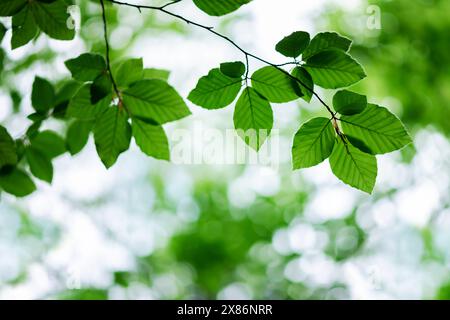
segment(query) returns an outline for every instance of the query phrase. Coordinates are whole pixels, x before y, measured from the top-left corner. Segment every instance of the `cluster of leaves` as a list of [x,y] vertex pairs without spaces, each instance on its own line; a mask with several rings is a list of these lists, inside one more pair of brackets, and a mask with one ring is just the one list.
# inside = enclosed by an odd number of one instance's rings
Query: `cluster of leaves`
[[73,24],[67,8],[73,2],[68,0],[3,0],[0,4],[0,16],[12,17],[12,27],[11,48],[14,49],[23,46],[38,36],[41,31],[52,38],[62,40],[71,40],[75,37],[75,32],[74,28],[70,28]]
[[[121,154],[128,149],[132,138],[145,154],[158,159],[170,160],[168,140],[162,125],[191,115],[188,107],[176,90],[167,83],[169,71],[145,68],[142,59],[128,59],[110,65],[108,49],[106,58],[96,53],[85,53],[65,63],[73,78],[56,89],[48,80],[36,77],[33,85],[32,104],[35,112],[27,117],[33,122],[24,136],[15,141],[3,126],[0,131],[0,187],[5,191],[20,197],[30,194],[36,187],[26,170],[37,178],[51,183],[53,176],[52,160],[67,151],[74,155],[83,150],[92,132],[98,154],[106,168],[113,166]],[[332,32],[319,33],[312,40],[307,32],[298,31],[281,40],[276,46],[276,51],[293,60],[285,65],[296,66],[290,72],[246,52],[246,64],[240,61],[223,63],[200,80],[188,98],[191,102],[208,109],[223,108],[233,103],[239,95],[234,112],[234,124],[238,134],[252,148],[259,150],[271,132],[273,125],[273,113],[271,103],[286,103],[302,98],[309,103],[315,94],[314,86],[330,89],[348,87],[367,76],[359,63],[349,55],[350,40]],[[332,170],[339,179],[352,186],[370,193],[375,183],[377,168],[375,155],[397,150],[412,141],[401,122],[385,108],[367,103],[367,97],[344,90],[336,93],[333,100],[334,112],[321,100],[330,113],[331,118],[316,118],[305,123],[295,136],[292,152],[294,169],[311,167],[329,158]],[[0,16],[12,16],[12,49],[25,44],[38,35],[38,29],[55,39],[71,40],[75,32],[69,28],[67,10],[72,1],[58,0],[5,0],[0,5]],[[198,7],[210,15],[223,15],[234,11],[251,0],[213,1],[193,0]],[[41,130],[42,123],[50,117],[66,121],[69,125],[65,141],[54,132]],[[259,59],[268,65],[250,75],[248,57]],[[150,7],[167,13],[162,7]],[[4,35],[6,28],[0,29],[0,37]]]
[[[257,70],[249,78],[245,63],[239,62],[223,63],[220,67],[210,71],[208,75],[200,79],[196,87],[189,95],[190,101],[204,108],[216,109],[228,106],[238,97],[242,86],[246,86],[236,104],[234,112],[234,125],[239,134],[250,147],[259,150],[273,128],[273,114],[271,103],[285,103],[301,98],[309,102],[313,96],[315,85],[328,89],[335,89],[349,86],[361,80],[367,75],[357,61],[348,54],[352,41],[335,33],[326,32],[317,34],[312,40],[307,32],[298,31],[281,40],[276,46],[277,51],[287,57],[293,58],[295,67],[290,73],[275,65],[270,65]],[[367,97],[347,90],[341,90],[335,94],[330,118],[315,118],[302,125],[295,136],[292,150],[293,168],[297,169],[315,166],[329,157],[332,171],[342,181],[365,192],[371,193],[375,183],[377,172],[376,154],[382,154],[399,149],[412,141],[400,120],[385,108],[367,103]],[[251,81],[250,87],[247,80]]]

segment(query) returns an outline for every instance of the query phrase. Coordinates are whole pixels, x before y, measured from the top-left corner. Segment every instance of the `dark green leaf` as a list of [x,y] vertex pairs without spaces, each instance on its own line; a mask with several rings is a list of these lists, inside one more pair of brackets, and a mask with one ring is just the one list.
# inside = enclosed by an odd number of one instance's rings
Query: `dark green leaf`
[[238,130],[238,135],[251,147],[258,151],[270,134],[273,126],[273,112],[269,102],[254,89],[248,86],[243,92],[236,104],[233,120],[234,119],[235,130]]
[[135,139],[136,143],[143,152],[148,155],[157,159],[166,160],[170,160],[170,154],[168,140],[166,135],[162,126],[157,126],[149,124],[141,120],[134,118],[132,121],[132,132]]
[[36,148],[31,147],[27,148],[25,153],[28,164],[29,164],[31,173],[37,178],[47,182],[51,184],[53,177],[53,166],[51,160],[44,154]]
[[59,156],[66,152],[65,142],[59,135],[52,131],[48,130],[38,133],[31,141],[32,146],[37,149],[51,159]]
[[338,34],[334,32],[326,32],[317,34],[311,41],[307,49],[303,53],[303,59],[305,60],[322,51],[333,49],[340,50],[346,52],[348,51],[351,45],[352,41],[347,38],[343,37]]
[[26,5],[27,1],[28,0],[2,0],[0,3],[0,16],[11,16],[17,13]]
[[246,72],[246,68],[245,64],[239,61],[235,61],[237,62],[230,62],[222,63],[220,66],[220,71],[225,75],[232,78],[241,78],[244,74]]
[[30,1],[28,5],[33,13],[34,19],[41,30],[52,38],[62,40],[72,40],[75,35],[75,29],[69,29],[67,22],[70,18],[67,8],[68,8],[68,4],[62,0],[58,0],[50,3],[45,3],[38,1]]
[[0,186],[5,192],[9,193],[18,197],[24,197],[32,193],[36,190],[36,186],[29,176],[24,172],[18,169],[14,168],[13,170],[6,173],[2,173],[0,176]]
[[15,144],[13,139],[8,132],[4,127],[0,125],[0,168],[7,165],[14,165],[18,162]]
[[330,165],[333,172],[340,180],[349,185],[370,194],[373,190],[376,181],[377,171],[377,162],[375,156],[363,152],[356,148],[350,144],[344,144],[340,139],[335,142],[333,151],[330,157]]
[[7,30],[5,26],[1,23],[0,24],[0,42],[2,41],[5,35]]
[[243,5],[248,3],[252,1],[252,0],[198,0],[193,0],[193,1],[197,7],[209,15],[214,16],[220,16],[225,15],[234,11],[238,9]]
[[54,89],[51,83],[45,79],[36,76],[33,84],[32,95],[32,104],[34,108],[37,112],[44,113],[51,109],[54,105],[55,99],[55,94]]
[[232,103],[235,100],[241,89],[242,79],[237,79],[229,77],[224,74],[218,69],[214,69],[209,72],[207,76],[201,78],[198,83],[195,89],[190,92],[188,99],[195,104],[208,109],[217,109],[225,107]]
[[256,71],[251,78],[253,87],[261,94],[271,102],[278,103],[290,102],[299,98],[298,83],[287,74],[275,67],[267,66]]
[[88,141],[91,130],[92,131],[94,123],[89,121],[74,121],[69,127],[67,133],[66,140],[66,144],[67,148],[71,155],[74,155],[80,152],[84,148]]
[[153,120],[159,124],[163,124],[169,122],[181,119],[191,114],[185,103],[176,90],[169,85],[164,81],[157,79],[152,79],[150,80],[142,80],[135,83],[123,93],[123,101],[128,109],[134,117],[140,117]]
[[312,167],[322,162],[329,157],[332,152],[335,141],[335,132],[330,119],[320,117],[314,118],[303,124],[295,135],[292,150],[293,170],[298,169]]
[[111,103],[112,99],[112,96],[108,96],[103,99],[94,105],[92,104],[91,99],[91,84],[84,84],[78,91],[75,95],[70,101],[67,111],[67,116],[70,117],[76,118],[80,120],[95,120],[99,114],[103,113],[108,107]]
[[95,125],[94,130],[94,138],[98,155],[106,168],[109,168],[115,164],[120,154],[127,150],[128,150],[131,138],[131,129],[126,112],[114,106],[110,108],[100,116]]
[[365,110],[359,114],[351,116],[342,116],[341,119],[342,127],[345,134],[359,139],[363,142],[376,154],[383,154],[397,150],[412,142],[411,138],[400,120],[393,114],[385,108],[370,103]]
[[[293,69],[292,74],[295,78],[299,79],[298,84],[298,85],[300,92],[297,92],[301,97],[303,99],[307,102],[311,101],[313,95],[314,85],[311,75],[303,68],[299,67],[297,67]],[[295,85],[294,89],[297,88]]]
[[372,154],[374,154],[372,150],[361,140],[351,136],[347,135],[346,136],[347,140],[355,147],[359,149],[361,151],[365,153]]
[[301,31],[297,31],[299,32],[295,32],[281,40],[276,46],[276,51],[287,57],[297,58],[308,46],[310,41],[310,37],[309,33]]
[[30,41],[37,35],[38,31],[38,27],[35,22],[34,17],[28,5],[18,13],[13,16],[12,21],[12,29],[11,48],[15,49],[22,46],[26,44]]
[[334,50],[327,50],[319,53],[308,59],[306,64],[304,67],[311,75],[315,84],[328,89],[334,89],[349,86],[357,82],[366,77],[366,75],[361,65],[350,56],[342,51]]
[[343,115],[352,115],[360,113],[367,107],[367,97],[356,93],[345,90],[343,90],[336,93],[333,98],[333,104],[335,111]]
[[90,88],[91,100],[91,104],[94,105],[106,97],[111,95],[112,93],[112,83],[109,74],[104,73],[95,79]]
[[73,78],[82,81],[92,81],[102,74],[106,72],[106,63],[104,59],[101,55],[88,53],[85,53],[74,59],[67,60],[65,63],[66,67],[70,70]]

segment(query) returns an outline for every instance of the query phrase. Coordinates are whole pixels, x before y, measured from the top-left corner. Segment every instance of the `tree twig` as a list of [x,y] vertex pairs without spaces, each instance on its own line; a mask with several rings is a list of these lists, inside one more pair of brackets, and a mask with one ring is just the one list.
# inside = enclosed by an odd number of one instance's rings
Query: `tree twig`
[[113,85],[114,90],[119,100],[119,108],[122,104],[122,99],[115,80],[111,69],[110,56],[110,49],[108,37],[108,28],[107,23],[106,12],[104,2],[104,0],[100,0],[101,5],[102,9],[102,17],[103,21],[104,33],[106,52],[105,51],[107,66],[108,72],[110,76],[111,81]]
[[180,15],[170,11],[166,10],[167,6],[179,2],[180,1],[174,1],[165,5],[161,6],[140,5],[114,0],[106,0],[114,4],[136,8],[140,13],[142,9],[146,9],[158,11],[182,21],[190,25],[192,25],[205,30],[226,41],[229,43],[245,55],[246,60],[247,62],[249,57],[250,57],[261,62],[265,64],[276,68],[281,71],[312,93],[327,110],[330,114],[333,120],[337,119],[336,115],[327,103],[311,88],[302,81],[285,70],[280,67],[289,64],[295,64],[294,62],[278,65],[268,61],[244,49],[240,46],[237,43],[227,36],[215,31],[213,27],[206,26],[184,17]]

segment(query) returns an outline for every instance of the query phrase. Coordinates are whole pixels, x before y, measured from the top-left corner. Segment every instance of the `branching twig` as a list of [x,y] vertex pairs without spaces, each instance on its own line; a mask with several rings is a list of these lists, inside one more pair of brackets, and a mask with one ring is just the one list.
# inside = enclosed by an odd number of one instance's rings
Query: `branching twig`
[[116,83],[111,69],[110,56],[110,50],[108,36],[108,31],[106,13],[105,9],[104,0],[100,0],[101,5],[102,9],[102,16],[104,29],[104,33],[106,52],[105,54],[106,56],[107,67],[113,87],[118,99],[119,99],[119,106],[122,104],[121,99],[120,91],[119,91]]
[[[167,15],[171,16],[184,22],[190,25],[192,25],[205,30],[221,38],[229,43],[245,55],[246,60],[247,62],[249,57],[250,57],[261,62],[265,64],[276,68],[284,73],[292,79],[311,92],[327,110],[330,113],[333,120],[337,119],[336,115],[323,99],[311,88],[296,77],[295,77],[285,70],[280,67],[289,64],[295,64],[294,62],[278,65],[268,61],[249,52],[244,49],[229,37],[218,32],[213,29],[213,27],[206,26],[196,22],[188,19],[180,15],[170,11],[166,10],[166,7],[180,1],[174,1],[168,4],[161,6],[140,5],[114,0],[106,0],[112,3],[119,5],[131,7],[135,8],[141,12],[141,9],[145,9],[154,10],[162,12]],[[247,77],[248,75],[248,67],[247,69]]]

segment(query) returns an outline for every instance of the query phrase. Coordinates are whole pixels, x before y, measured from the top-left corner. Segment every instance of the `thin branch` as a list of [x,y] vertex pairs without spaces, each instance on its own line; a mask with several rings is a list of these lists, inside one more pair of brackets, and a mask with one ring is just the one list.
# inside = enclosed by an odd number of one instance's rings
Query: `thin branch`
[[104,30],[104,34],[106,50],[105,56],[106,54],[107,67],[114,90],[119,100],[119,107],[122,104],[120,92],[115,81],[114,77],[112,73],[110,59],[110,48],[108,38],[108,31],[106,13],[104,2],[104,0],[100,0],[101,5],[102,9],[102,15]]
[[[332,110],[326,103],[314,90],[304,83],[299,79],[293,76],[288,72],[280,67],[283,65],[278,65],[268,61],[249,52],[244,49],[229,37],[218,32],[213,29],[213,27],[209,27],[188,19],[180,15],[170,11],[166,10],[167,5],[159,6],[141,5],[135,4],[114,0],[106,0],[114,4],[131,7],[138,9],[141,13],[141,9],[145,9],[154,10],[162,12],[167,15],[171,16],[184,22],[190,25],[192,25],[205,30],[228,42],[229,43],[245,55],[246,59],[250,57],[261,62],[265,64],[276,68],[281,71],[308,90],[318,99],[321,104],[325,106],[327,110],[331,115],[332,119],[336,119],[336,115]],[[169,5],[174,3],[172,1]]]

